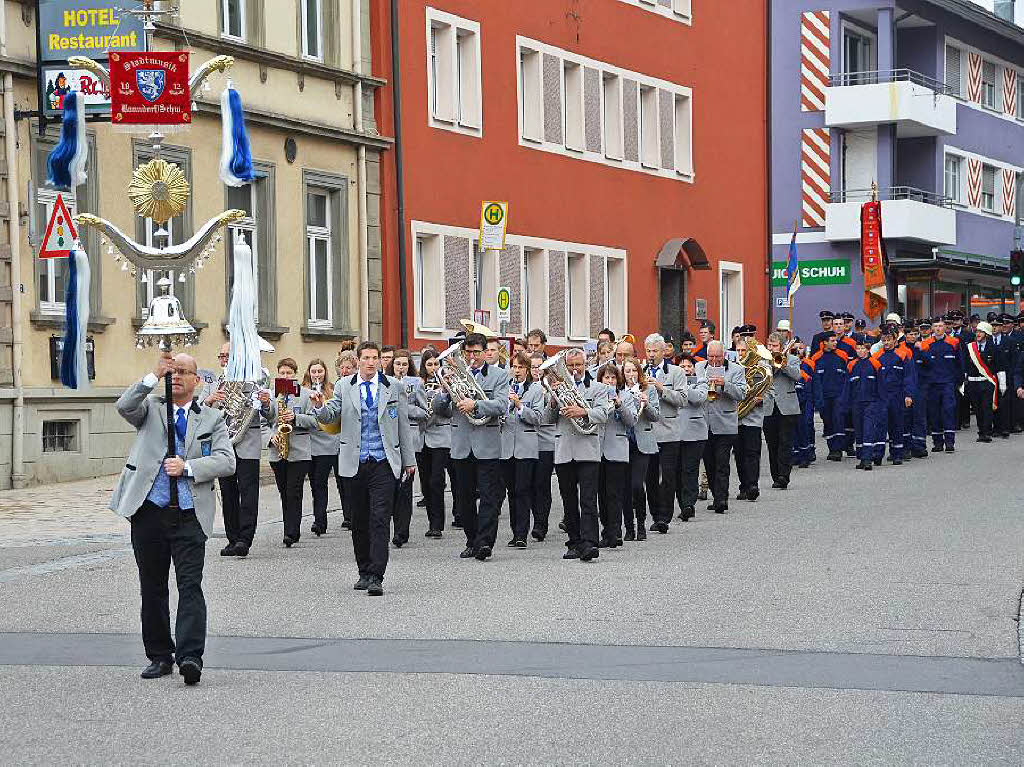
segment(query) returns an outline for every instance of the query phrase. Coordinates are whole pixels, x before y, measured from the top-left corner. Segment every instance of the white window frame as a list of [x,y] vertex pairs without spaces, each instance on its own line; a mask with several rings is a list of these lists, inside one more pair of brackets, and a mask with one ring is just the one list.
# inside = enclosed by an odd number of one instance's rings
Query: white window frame
[[428,126],[475,137],[483,136],[482,105],[482,84],[480,26],[478,22],[428,7],[426,11],[426,49],[428,108]]
[[230,0],[221,0],[223,27],[221,31],[221,37],[238,41],[245,41],[246,27],[246,0],[239,0],[239,34],[235,35],[230,32]]
[[[549,254],[548,249],[525,247],[522,250],[522,288],[523,326],[527,328],[547,328],[549,320],[549,299],[548,282],[549,268],[548,264]],[[530,307],[534,298],[540,302],[536,312]]]
[[954,83],[946,82],[946,86],[955,87],[955,98],[962,100],[964,95],[964,88],[963,86],[966,52],[959,46],[947,41],[944,46],[943,71],[943,78],[945,81],[948,71],[950,49],[954,49],[958,52],[959,58],[957,76],[957,81]]
[[674,161],[676,172],[685,177],[693,174],[693,132],[692,117],[693,111],[692,96],[684,95],[676,93],[674,97],[673,107],[674,111]]
[[529,142],[540,143],[544,142],[543,54],[535,48],[525,46],[518,48],[517,80],[519,107],[519,128],[521,137]]
[[[416,315],[415,319],[417,330],[435,333],[444,333],[446,311],[444,283],[444,252],[441,234],[419,233],[414,235],[415,256],[414,263],[414,280],[416,291]],[[428,322],[427,312],[427,308],[432,302],[436,308],[438,323]],[[428,280],[432,280],[435,288],[434,294],[428,296],[425,287]],[[425,262],[427,254],[432,261],[429,269]],[[425,251],[426,247],[431,249],[429,255]]]
[[[323,31],[323,15],[322,0],[300,0],[301,24],[301,36],[302,54],[304,58],[316,61],[323,61],[324,56],[323,51],[324,38]],[[316,14],[316,53],[310,53],[308,30],[308,15],[311,6],[315,6]]]
[[[981,106],[986,109],[992,111],[1001,110],[1001,105],[998,104],[999,98],[999,88],[1000,68],[998,64],[991,59],[983,58],[981,68]],[[985,79],[985,72],[987,67],[991,67],[993,75],[991,82]]]
[[[68,272],[66,259],[50,259],[41,259],[41,271],[45,272],[47,296],[39,295],[39,312],[46,314],[55,314],[64,315],[66,307],[63,295],[58,298],[55,294],[56,288],[56,272],[58,264],[64,267],[64,277],[66,281]],[[37,203],[45,207],[45,222],[49,222],[58,195],[62,196],[67,207],[69,214],[73,216],[77,214],[77,200],[74,192],[59,192],[55,189],[49,188],[40,188],[37,192]]]
[[[860,71],[872,71],[877,69],[878,51],[877,35],[873,32],[843,19],[841,26],[841,40],[842,74],[849,74]],[[851,69],[847,60],[847,52],[846,39],[848,35],[860,38],[869,44],[868,66],[863,69]]]
[[604,148],[605,157],[618,162],[624,160],[624,119],[622,78],[615,73],[601,72],[601,83],[602,137]]
[[654,0],[621,0],[621,1],[644,10],[687,25],[692,25],[692,0],[672,0],[671,6],[664,6]]
[[658,101],[659,97],[657,88],[642,84],[638,89],[638,120],[639,142],[639,158],[642,168],[656,170],[660,168],[660,118]]
[[[1024,173],[1024,168],[999,159],[983,155],[952,145],[947,144],[944,149],[945,156],[954,156],[962,159],[962,203],[958,206],[965,212],[990,219],[996,217],[1009,222],[1015,221],[1015,215],[1004,215],[1002,208],[1002,171],[1007,170],[1019,175]],[[974,160],[980,163],[983,168],[987,166],[995,169],[994,186],[994,206],[991,210],[972,204],[969,199],[968,190],[968,160]]]
[[[693,92],[691,88],[599,61],[522,36],[517,36],[515,49],[518,93],[518,125],[520,146],[622,169],[692,183],[696,181],[693,163]],[[675,163],[669,168],[661,168],[660,134],[655,157],[643,159],[642,144],[636,160],[618,159],[615,146],[609,154],[605,145],[608,133],[605,124],[605,80],[611,77],[618,78],[620,84],[627,80],[637,82],[639,92],[646,88],[653,89],[655,102],[654,125],[660,125],[660,110],[658,106],[663,91],[688,100],[690,107],[688,111],[689,125],[676,136],[676,154],[689,161],[689,167]],[[561,142],[547,141],[544,136],[543,91],[541,56],[552,55],[561,61],[562,77],[561,119],[565,128]],[[600,71],[602,79],[599,101],[601,148],[593,151],[586,148],[585,101],[585,68]],[[530,84],[527,95],[535,89],[536,112],[527,112],[524,104],[523,69],[521,65],[523,50],[538,54],[537,65],[526,74]],[[575,67],[579,67],[579,130],[569,131],[576,113],[569,114],[568,104],[577,104],[574,84],[568,81],[566,72],[571,70],[575,78]],[[624,119],[621,92],[617,119]],[[677,142],[685,136],[690,144],[684,148]],[[622,126],[622,145],[626,143]]]
[[[1019,91],[1024,84],[1024,70],[1012,63],[967,44],[953,37],[946,36],[944,40],[946,46],[954,47],[960,50],[962,59],[962,86],[958,101],[968,108],[982,112],[992,118],[1012,121],[1018,124],[1024,120],[1024,104]],[[969,67],[969,57],[971,53],[981,56],[983,69],[986,63],[994,63],[996,69],[995,82],[994,107],[972,101],[968,97],[967,86]],[[1002,93],[1003,79],[1000,69],[1008,69],[1017,73],[1018,79],[1018,102],[1013,114],[1006,114],[1003,109]],[[981,98],[984,100],[984,87]],[[993,164],[999,165],[999,161]]]
[[[604,259],[604,287],[605,293],[604,307],[605,325],[616,333],[617,337],[626,332],[628,325],[628,318],[625,313],[626,299],[626,292],[628,284],[627,264],[624,258],[617,258],[609,256]],[[614,271],[621,270],[621,296],[613,295],[611,276]]]
[[563,144],[567,150],[579,152],[584,151],[586,144],[584,96],[584,70],[582,65],[576,62],[561,60],[560,65],[562,81]]
[[[943,176],[943,194],[951,199],[954,204],[962,205],[964,201],[964,158],[958,155],[946,153],[944,157]],[[950,185],[951,176],[954,184],[953,194],[950,194]],[[950,168],[950,162],[954,167],[953,171]]]
[[[306,195],[314,194],[325,197],[325,226],[315,226],[307,223],[305,229],[309,286],[309,310],[306,325],[311,328],[333,328],[333,254],[331,207],[331,190],[313,186],[307,186]],[[319,287],[316,283],[315,254],[315,242],[324,242],[326,247],[326,294],[327,318],[313,318],[319,294]]]
[[[989,213],[1001,213],[999,208],[1000,198],[1000,191],[1002,176],[1002,170],[997,166],[992,165],[988,163],[982,163],[981,173],[980,210]],[[986,194],[985,183],[986,171],[991,171],[993,181],[991,194]],[[990,198],[990,204],[986,204],[986,197]]]
[[728,339],[728,332],[732,328],[726,315],[726,303],[722,299],[726,273],[735,274],[739,280],[739,303],[740,311],[739,315],[741,323],[743,316],[743,308],[745,304],[743,270],[743,264],[729,261],[719,261],[719,287],[718,291],[719,309],[719,338],[723,340]]

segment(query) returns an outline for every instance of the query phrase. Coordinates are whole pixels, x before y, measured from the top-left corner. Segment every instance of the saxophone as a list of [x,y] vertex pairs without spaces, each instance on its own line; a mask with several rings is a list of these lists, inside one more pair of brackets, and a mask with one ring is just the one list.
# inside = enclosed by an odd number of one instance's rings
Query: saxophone
[[739,363],[744,367],[747,386],[747,394],[739,404],[737,411],[738,419],[741,420],[752,411],[758,398],[762,398],[772,385],[773,377],[771,370],[762,365],[762,360],[771,360],[771,354],[752,337],[746,340],[747,349]]
[[[437,374],[439,384],[449,396],[453,405],[463,399],[471,399],[479,401],[488,401],[488,396],[479,385],[463,359],[461,352],[463,342],[457,342],[440,354],[437,358],[440,367]],[[473,426],[484,426],[490,422],[491,416],[475,417],[467,414],[466,418]]]
[[[553,395],[560,409],[570,406],[578,406],[587,409],[587,403],[578,392],[564,360],[566,352],[564,349],[540,365],[541,376],[541,382],[546,391]],[[568,419],[571,424],[580,435],[589,436],[597,433],[599,427],[590,421],[589,416]]]
[[277,448],[282,460],[287,460],[289,449],[290,434],[293,432],[293,426],[289,423],[281,423],[280,418],[282,414],[291,413],[291,409],[287,407],[285,395],[278,395],[278,417],[279,423],[275,434],[271,439],[272,444]]

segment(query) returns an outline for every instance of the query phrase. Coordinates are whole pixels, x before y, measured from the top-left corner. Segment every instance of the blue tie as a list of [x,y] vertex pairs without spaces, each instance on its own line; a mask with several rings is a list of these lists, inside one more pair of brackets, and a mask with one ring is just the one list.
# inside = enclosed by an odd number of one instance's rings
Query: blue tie
[[365,388],[366,394],[366,402],[368,409],[372,409],[374,406],[374,402],[370,382],[366,381],[362,383]]
[[175,423],[175,427],[178,438],[184,443],[187,427],[187,422],[185,412],[183,408],[178,408],[176,421]]

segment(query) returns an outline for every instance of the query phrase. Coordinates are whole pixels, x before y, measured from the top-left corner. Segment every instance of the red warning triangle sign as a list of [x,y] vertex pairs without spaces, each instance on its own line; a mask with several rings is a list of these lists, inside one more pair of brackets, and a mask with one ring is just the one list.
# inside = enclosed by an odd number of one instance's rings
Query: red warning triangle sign
[[39,252],[39,258],[53,258],[68,257],[73,246],[78,237],[73,221],[61,194],[58,194],[53,208]]

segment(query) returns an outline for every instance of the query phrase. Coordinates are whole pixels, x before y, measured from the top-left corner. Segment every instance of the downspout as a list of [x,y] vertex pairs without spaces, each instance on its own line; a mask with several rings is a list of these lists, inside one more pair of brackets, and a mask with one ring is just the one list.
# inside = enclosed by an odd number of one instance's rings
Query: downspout
[[399,259],[398,264],[400,307],[400,345],[408,348],[408,293],[406,281],[407,267],[406,263],[407,251],[404,188],[404,151],[401,133],[401,109],[399,37],[398,0],[391,0],[391,40],[394,138],[395,146],[396,185]]
[[[773,318],[772,269],[773,251],[772,184],[772,80],[773,76],[772,63],[772,13],[770,0],[765,0],[765,64],[766,68],[765,87],[765,193],[767,232],[766,295],[766,336],[774,331]],[[789,332],[796,334],[792,327]]]
[[[360,340],[369,340],[369,279],[367,219],[367,187],[366,147],[361,143],[357,149],[357,181],[358,211],[357,216],[360,298]],[[362,0],[352,0],[352,70],[358,74],[362,74]],[[361,81],[356,81],[353,90],[354,105],[353,109],[354,129],[358,132],[364,132],[363,117],[363,90]]]
[[[24,472],[24,394],[22,372],[23,329],[22,316],[22,283],[20,253],[20,208],[18,183],[17,126],[14,116],[14,89],[13,74],[7,70],[3,76],[3,95],[5,138],[5,153],[8,165],[7,178],[7,199],[10,205],[9,238],[11,254],[12,322],[12,370],[15,395],[12,412],[12,453],[11,486],[15,489],[24,488],[26,480]],[[0,0],[0,56],[7,57],[6,1]]]

